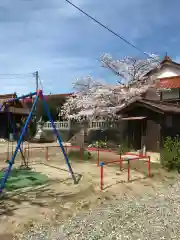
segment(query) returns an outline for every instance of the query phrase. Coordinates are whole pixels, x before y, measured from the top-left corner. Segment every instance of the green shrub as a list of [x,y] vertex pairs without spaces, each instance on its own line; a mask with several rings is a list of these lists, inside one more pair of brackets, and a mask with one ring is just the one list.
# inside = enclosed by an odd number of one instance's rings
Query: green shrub
[[101,148],[107,148],[107,143],[103,141],[99,140],[101,141],[97,141],[93,143],[92,142],[92,147]]
[[93,158],[93,157],[90,152],[86,151],[82,151],[82,152],[81,154],[81,150],[75,150],[77,151],[70,150],[67,155],[68,155],[69,159],[73,159],[71,160],[75,159],[80,160],[88,160]]
[[178,136],[177,136],[173,138],[169,137],[168,137],[164,140],[163,147],[163,148],[161,152],[161,164],[170,171],[171,170],[178,170],[179,173],[180,169],[180,140]]
[[120,145],[119,146],[119,154],[123,154],[127,152],[133,151],[133,147],[131,146],[129,147],[127,142],[125,142]]

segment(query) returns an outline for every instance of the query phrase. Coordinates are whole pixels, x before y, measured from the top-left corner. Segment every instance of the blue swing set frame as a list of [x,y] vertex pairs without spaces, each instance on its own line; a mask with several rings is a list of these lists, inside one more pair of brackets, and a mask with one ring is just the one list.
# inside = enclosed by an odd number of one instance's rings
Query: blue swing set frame
[[[48,104],[46,102],[45,98],[44,98],[42,90],[39,90],[36,92],[25,95],[19,97],[13,98],[7,101],[7,105],[17,100],[26,99],[24,98],[36,96],[34,101],[30,112],[27,118],[23,128],[20,136],[17,142],[17,145],[13,154],[11,158],[8,162],[8,164],[9,164],[7,169],[5,172],[0,184],[0,195],[5,187],[5,186],[12,169],[12,167],[15,161],[16,156],[19,149],[21,153],[22,152],[21,147],[20,147],[23,140],[23,136],[24,136],[27,129],[29,123],[31,119],[36,106],[39,98],[40,99],[41,99],[45,110],[53,128],[53,131],[56,136],[57,136],[58,142],[63,154],[70,173],[74,182],[75,185],[77,182],[76,178],[71,165],[68,158],[67,154],[62,143],[62,140],[60,135],[55,126],[53,119],[49,110]],[[0,111],[2,107],[1,105],[0,109]]]

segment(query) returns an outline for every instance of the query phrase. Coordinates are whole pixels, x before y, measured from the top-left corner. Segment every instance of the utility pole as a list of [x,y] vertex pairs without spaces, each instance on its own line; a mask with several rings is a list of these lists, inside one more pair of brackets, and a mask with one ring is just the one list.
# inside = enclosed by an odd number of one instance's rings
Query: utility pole
[[[39,75],[38,71],[35,72],[36,84],[36,92],[37,92],[39,87],[38,84],[39,79]],[[35,110],[36,118],[35,116],[36,128],[36,132],[37,130],[37,106],[35,106]]]
[[39,75],[38,71],[35,72],[36,82],[36,91],[38,91],[39,86],[38,85]]

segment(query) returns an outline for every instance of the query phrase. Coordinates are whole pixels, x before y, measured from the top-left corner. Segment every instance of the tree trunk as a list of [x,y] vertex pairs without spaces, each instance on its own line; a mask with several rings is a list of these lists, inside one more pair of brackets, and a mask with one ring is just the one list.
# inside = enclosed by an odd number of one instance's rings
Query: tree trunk
[[82,160],[84,155],[85,149],[85,138],[87,134],[88,130],[88,122],[86,119],[85,122],[84,120],[82,124],[81,135],[80,149],[80,153]]

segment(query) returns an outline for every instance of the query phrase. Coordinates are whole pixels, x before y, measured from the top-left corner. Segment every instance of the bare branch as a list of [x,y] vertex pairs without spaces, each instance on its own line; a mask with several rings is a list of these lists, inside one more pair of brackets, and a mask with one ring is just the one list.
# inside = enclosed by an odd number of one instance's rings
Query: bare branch
[[129,83],[141,80],[144,75],[154,68],[159,66],[159,58],[158,56],[153,54],[149,54],[149,58],[145,59],[138,59],[131,57],[125,57],[124,59],[118,60],[114,60],[111,55],[107,54],[104,54],[100,59],[100,60],[104,67],[108,68],[112,71],[117,75],[122,78],[122,80]]

